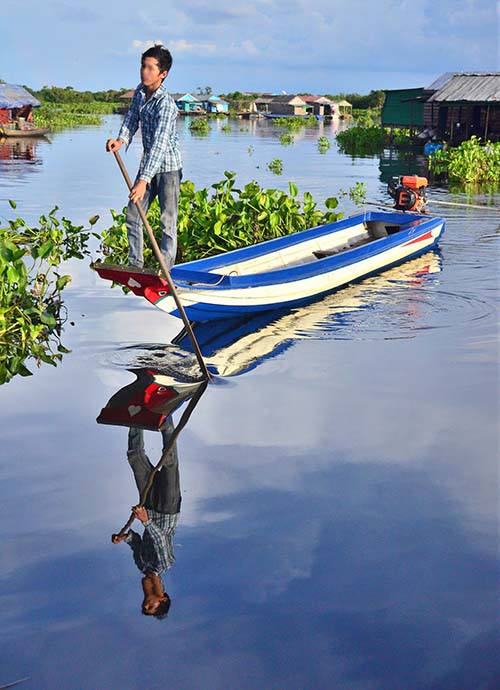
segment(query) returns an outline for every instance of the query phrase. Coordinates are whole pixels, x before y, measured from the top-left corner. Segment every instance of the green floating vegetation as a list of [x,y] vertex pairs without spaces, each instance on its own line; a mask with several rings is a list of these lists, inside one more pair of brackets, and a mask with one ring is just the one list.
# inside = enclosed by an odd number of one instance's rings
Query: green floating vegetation
[[281,175],[283,172],[283,163],[282,159],[274,158],[269,162],[267,166],[270,171],[277,175]]
[[[289,193],[276,189],[264,189],[255,181],[250,182],[241,189],[236,188],[235,172],[225,171],[224,179],[207,188],[196,189],[194,183],[188,180],[181,184],[178,224],[178,261],[188,261],[254,244],[340,219],[343,214],[335,211],[338,205],[338,199],[332,196],[324,201],[325,210],[321,210],[309,191],[304,193],[302,199],[298,199],[298,188],[293,182],[289,182]],[[119,212],[112,210],[113,225],[101,233],[102,240],[101,249],[106,263],[127,264],[128,248],[125,220],[126,208]],[[149,211],[148,218],[160,242],[159,206],[155,200]],[[156,267],[156,262],[150,248],[146,244],[144,252],[145,266]]]
[[446,173],[451,182],[467,185],[489,186],[495,188],[500,188],[500,142],[493,143],[489,141],[482,145],[480,138],[474,135],[468,140],[461,143],[459,147],[439,150],[429,156],[429,167],[433,174]]
[[345,130],[337,133],[337,142],[341,152],[351,155],[357,154],[362,155],[376,154],[383,150],[386,143],[386,132],[383,128],[376,126],[365,127],[356,125]]
[[69,127],[84,125],[100,125],[102,122],[102,116],[113,113],[114,109],[121,104],[96,101],[89,102],[67,103],[52,103],[48,102],[44,103],[33,111],[34,122],[37,126],[42,127],[48,126],[52,129],[63,129]]
[[290,132],[285,132],[280,135],[280,144],[283,146],[288,146],[293,144],[295,140],[293,134],[289,133]]
[[273,119],[273,123],[278,126],[290,130],[295,131],[300,129],[305,126],[318,126],[318,121],[312,114],[306,117],[298,116],[282,117]]
[[322,135],[321,135],[318,140],[317,144],[319,152],[323,154],[327,152],[330,148],[331,145],[329,140],[326,136]]
[[199,117],[195,118],[189,124],[189,129],[190,133],[199,136],[204,136],[208,135],[211,129],[208,119]]
[[[87,244],[92,231],[74,225],[66,218],[58,219],[56,215],[58,208],[54,207],[48,214],[40,216],[38,227],[29,226],[21,217],[8,222],[8,227],[0,228],[0,384],[8,382],[14,375],[29,376],[32,372],[27,365],[27,360],[32,360],[38,367],[43,362],[55,366],[69,350],[61,344],[62,330],[66,317],[62,294],[64,288],[70,281],[70,276],[61,274],[58,269],[61,262],[73,257],[82,259],[87,253]],[[88,220],[91,226],[97,221],[98,215]],[[15,202],[10,201],[11,206],[15,209]]]

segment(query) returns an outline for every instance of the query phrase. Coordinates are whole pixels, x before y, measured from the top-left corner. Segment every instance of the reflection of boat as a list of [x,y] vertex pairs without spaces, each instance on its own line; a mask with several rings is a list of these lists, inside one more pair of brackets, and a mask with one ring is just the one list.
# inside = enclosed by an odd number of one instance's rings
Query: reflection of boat
[[[175,266],[171,273],[188,318],[194,321],[203,321],[292,307],[315,299],[339,288],[423,253],[436,245],[444,229],[444,220],[423,215],[394,212],[368,212],[350,218],[223,254]],[[179,315],[166,283],[162,278],[147,271],[113,266],[99,263],[93,266],[101,277],[126,285],[136,294],[141,295],[161,309],[175,316]]]
[[133,370],[137,380],[121,389],[112,396],[97,418],[97,423],[132,427],[151,430],[161,429],[169,416],[200,389],[200,382],[192,383],[182,383],[152,368]]
[[[414,292],[406,305],[405,288],[419,288],[428,284],[429,276],[441,272],[440,256],[433,251],[401,266],[389,270],[381,277],[348,288],[305,307],[272,314],[268,312],[244,318],[213,321],[193,324],[196,337],[208,366],[213,373],[223,376],[233,376],[246,372],[287,349],[297,340],[330,337],[346,337],[346,324],[355,317],[355,312],[371,308],[385,301],[397,307],[399,312],[412,313]],[[184,328],[173,340],[174,344],[188,351],[193,348]],[[415,328],[417,319],[412,315]]]

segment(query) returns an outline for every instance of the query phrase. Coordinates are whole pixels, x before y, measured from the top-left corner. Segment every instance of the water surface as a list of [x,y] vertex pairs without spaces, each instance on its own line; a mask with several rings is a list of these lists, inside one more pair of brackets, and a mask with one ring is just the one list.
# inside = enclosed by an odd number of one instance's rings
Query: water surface
[[[173,602],[167,619],[159,621],[141,615],[141,576],[126,545],[112,545],[109,536],[124,524],[138,493],[126,458],[127,426],[96,425],[96,417],[114,394],[135,379],[130,369],[144,366],[182,381],[194,374],[192,359],[171,343],[181,324],[138,299],[110,289],[82,261],[68,264],[74,279],[67,291],[69,319],[62,342],[73,350],[56,369],[45,365],[31,378],[17,378],[0,389],[2,413],[0,477],[2,481],[1,636],[0,685],[28,677],[21,686],[38,690],[86,688],[263,688],[359,690],[493,690],[500,687],[498,616],[498,292],[499,216],[492,211],[442,206],[447,228],[439,250],[307,306],[216,338],[208,358],[220,384],[208,387],[177,443],[183,501],[175,540],[176,561],[163,580]],[[180,125],[185,177],[205,187],[222,178],[224,169],[235,170],[242,185],[251,179],[286,190],[289,179],[320,201],[359,181],[366,182],[369,199],[388,202],[378,157],[352,159],[337,152],[332,127],[300,135],[293,146],[281,147],[276,130],[267,123],[235,123],[227,134],[216,121],[208,138],[194,138]],[[65,131],[35,143],[28,158],[1,156],[0,216],[13,217],[6,199],[16,199],[20,215],[31,221],[58,203],[63,214],[80,224],[95,213],[103,215],[97,229],[109,223],[108,209],[123,206],[127,193],[113,158],[104,153],[104,140],[117,132],[120,118],[113,116],[102,127]],[[161,434],[145,431],[147,453],[154,462],[161,455]],[[132,172],[140,156],[140,142],[134,142],[125,159]],[[320,132],[332,139],[332,148],[322,156],[315,145]],[[273,158],[283,159],[284,174],[277,178],[266,167]],[[438,188],[430,192],[434,199],[464,201]],[[345,199],[342,207],[348,215],[358,210]]]

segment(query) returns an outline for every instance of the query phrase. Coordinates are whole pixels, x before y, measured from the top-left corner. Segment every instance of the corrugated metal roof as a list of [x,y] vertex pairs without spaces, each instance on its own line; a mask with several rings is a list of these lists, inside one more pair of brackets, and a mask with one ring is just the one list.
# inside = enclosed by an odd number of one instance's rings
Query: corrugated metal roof
[[26,106],[26,105],[39,106],[40,102],[35,98],[25,89],[21,85],[4,84],[0,84],[0,109],[5,109],[20,108]]
[[493,72],[489,73],[468,73],[456,74],[441,88],[429,97],[428,102],[460,102],[493,103],[500,102],[500,72]]
[[425,91],[436,91],[440,89],[454,76],[459,73],[451,72],[446,72],[441,75],[435,80],[427,87],[426,86]]

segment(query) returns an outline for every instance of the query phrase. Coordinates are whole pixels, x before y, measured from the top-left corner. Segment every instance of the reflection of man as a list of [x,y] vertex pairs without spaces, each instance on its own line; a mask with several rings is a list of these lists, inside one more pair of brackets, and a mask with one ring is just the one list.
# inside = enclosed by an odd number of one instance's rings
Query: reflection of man
[[[144,575],[142,582],[144,597],[142,608],[143,613],[161,618],[167,613],[170,606],[170,599],[164,590],[161,575],[172,566],[175,560],[174,555],[173,539],[177,525],[181,500],[177,451],[175,442],[161,470],[157,472],[145,503],[145,507],[135,506],[133,510],[135,517],[143,523],[144,531],[142,538],[137,532],[130,530],[126,535],[113,535],[112,540],[114,544],[124,540],[131,547],[136,565]],[[144,449],[143,429],[129,428],[127,458],[132,468],[139,494],[141,494],[153,469]],[[174,428],[171,416],[162,431],[164,451],[169,443]]]

